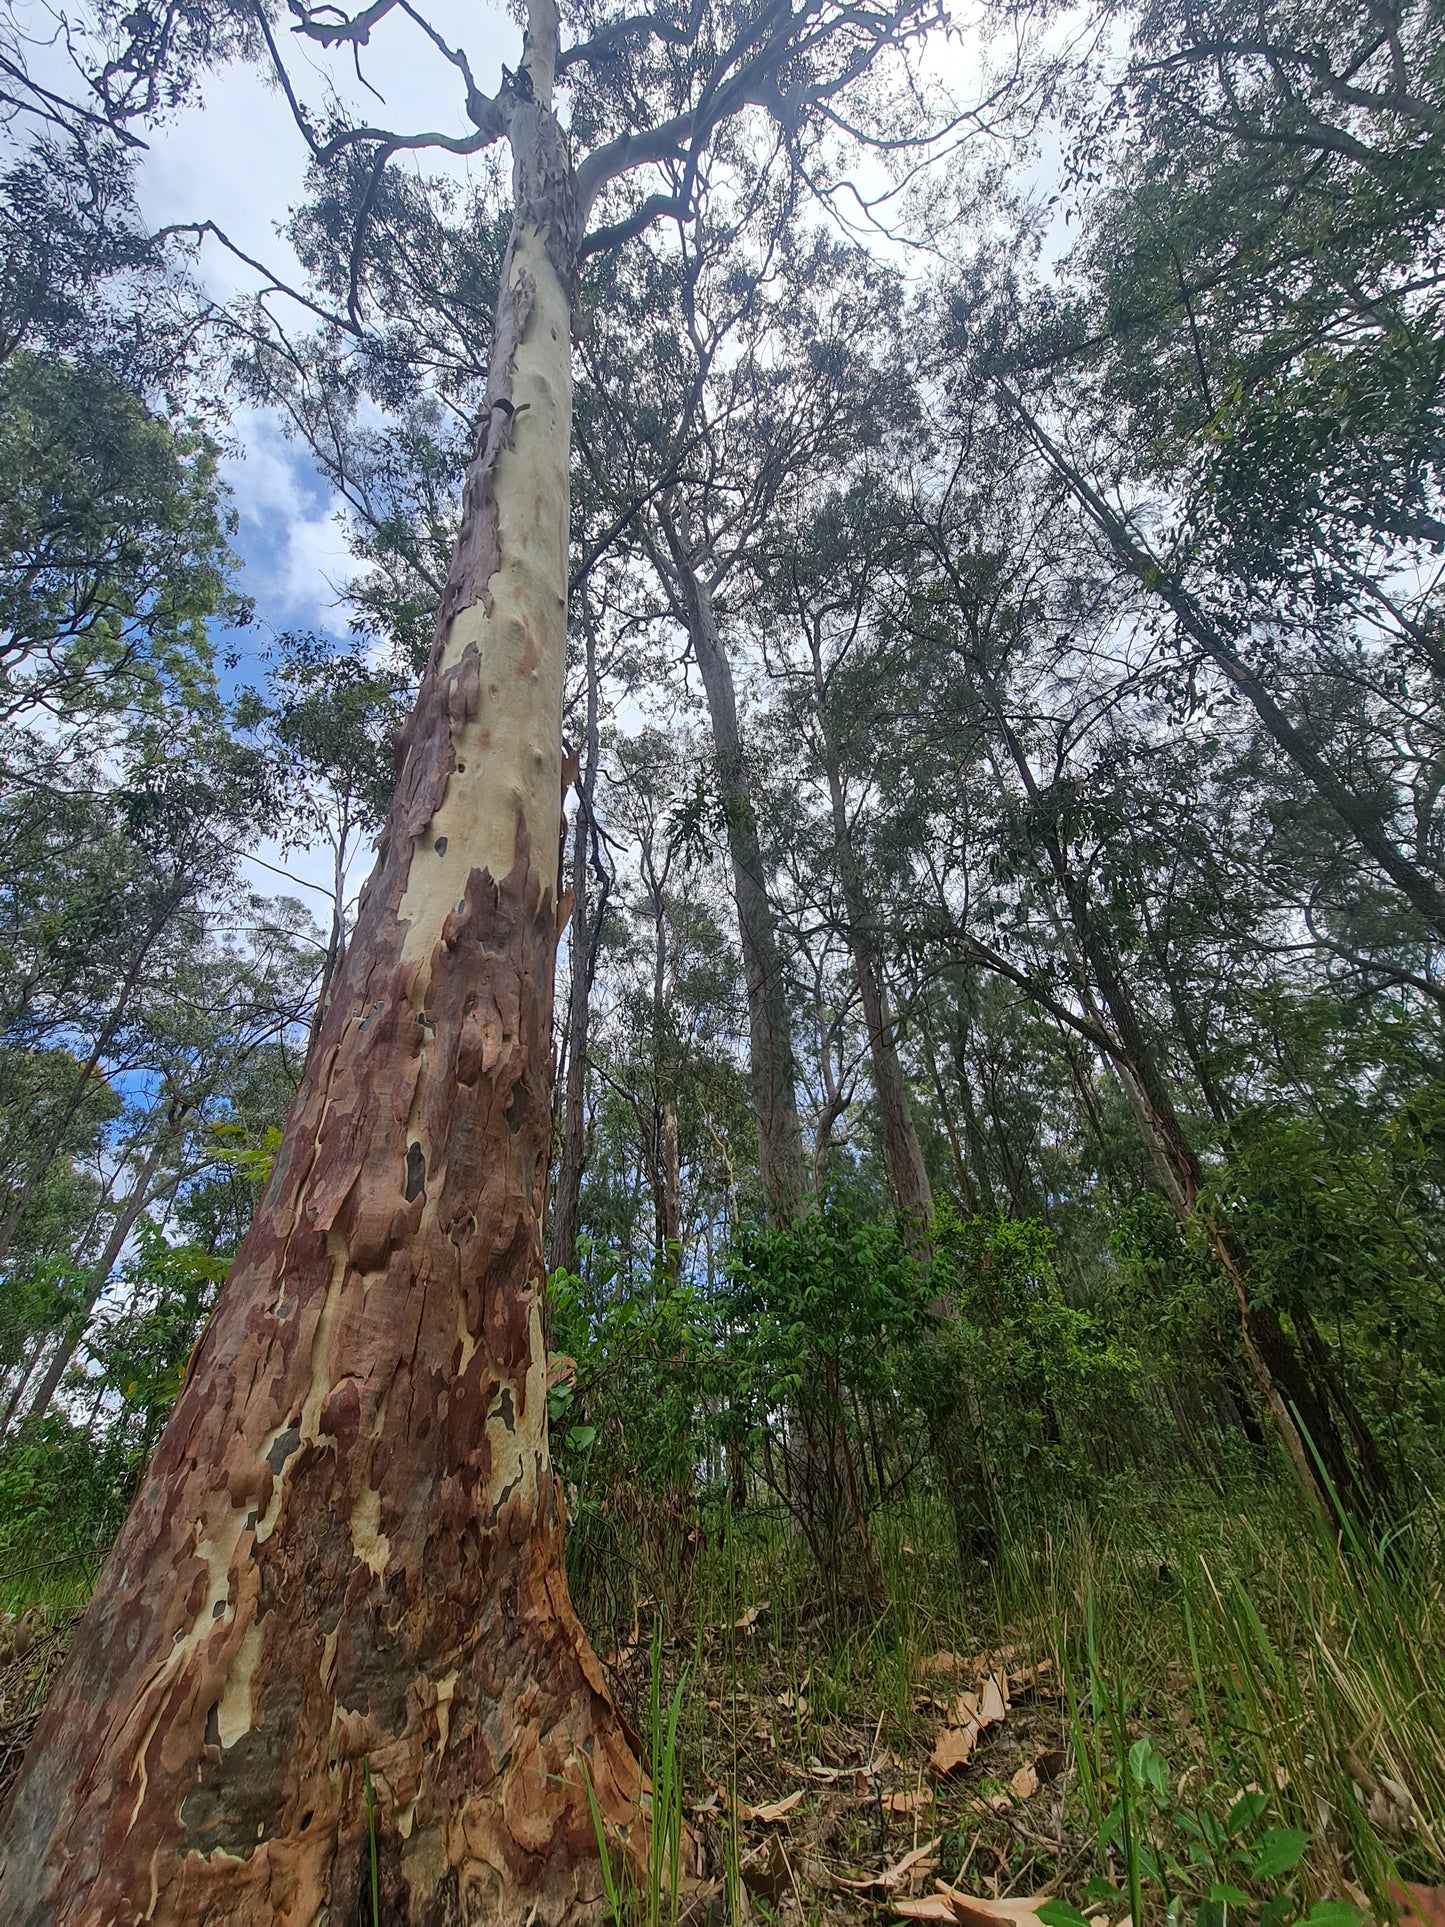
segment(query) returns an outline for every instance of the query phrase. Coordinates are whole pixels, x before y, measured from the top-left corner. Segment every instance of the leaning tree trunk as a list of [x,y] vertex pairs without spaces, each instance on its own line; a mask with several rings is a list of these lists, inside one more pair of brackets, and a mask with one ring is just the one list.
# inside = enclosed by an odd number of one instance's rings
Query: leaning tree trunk
[[70,1325],[63,1329],[24,1420],[28,1426],[46,1414],[68,1367],[88,1331],[93,1312],[141,1214],[151,1200],[156,1173],[168,1143],[168,1126],[173,1128],[188,1107],[184,1106],[161,1125],[110,1231],[107,1241],[91,1272],[83,1304],[78,1307]]
[[610,1823],[638,1840],[639,1767],[567,1594],[558,1493],[548,1459],[540,1220],[549,1137],[571,398],[568,179],[536,41],[529,54],[536,93],[513,124],[520,208],[503,271],[483,432],[430,665],[402,741],[399,779],[378,861],[267,1192],[31,1747],[3,1837],[0,1915],[11,1926],[358,1921],[375,1851],[386,1922],[558,1922],[598,1908],[601,1886],[586,1780]]
[[732,672],[710,595],[669,518],[662,517],[662,524],[707,700],[726,823],[748,1003],[751,1082],[759,1138],[760,1172],[765,1204],[776,1221],[786,1222],[806,1209],[810,1200],[809,1167],[796,1100],[797,1072],[784,974],[739,726]]

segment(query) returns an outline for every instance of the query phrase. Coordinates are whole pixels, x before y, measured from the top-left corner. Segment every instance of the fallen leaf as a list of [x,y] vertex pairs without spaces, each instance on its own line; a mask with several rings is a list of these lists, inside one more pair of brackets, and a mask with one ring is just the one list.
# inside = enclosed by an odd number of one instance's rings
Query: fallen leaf
[[824,1862],[815,1855],[809,1855],[802,1862],[798,1870],[808,1885],[822,1892],[830,1891],[835,1884],[833,1875]]
[[930,1757],[929,1766],[938,1778],[942,1778],[964,1765],[973,1751],[977,1728],[969,1727],[947,1727],[940,1732]]
[[765,1845],[752,1854],[745,1856],[739,1867],[744,1884],[751,1890],[776,1903],[792,1886],[792,1869],[780,1837],[772,1834]]
[[880,1890],[886,1892],[894,1891],[913,1878],[933,1871],[937,1864],[935,1856],[940,1843],[941,1836],[913,1850],[875,1876],[855,1877],[835,1876],[837,1885],[856,1891]]
[[768,1605],[766,1601],[749,1607],[734,1622],[734,1629],[752,1633],[759,1618],[768,1611]]
[[983,1682],[980,1690],[978,1711],[975,1716],[977,1724],[981,1728],[1005,1719],[1007,1709],[1006,1698],[996,1675],[989,1675]]
[[1033,1665],[1010,1672],[1007,1676],[1007,1685],[1011,1696],[1020,1698],[1032,1693],[1048,1694],[1053,1695],[1053,1683],[1046,1677],[1054,1671],[1054,1662],[1047,1658]]
[[796,1808],[802,1800],[804,1793],[801,1789],[777,1801],[754,1807],[744,1807],[742,1817],[746,1820],[772,1824],[781,1819]]
[[1412,1882],[1389,1881],[1386,1890],[1391,1901],[1400,1908],[1400,1927],[1445,1927],[1445,1886],[1427,1886]]
[[945,1892],[955,1920],[963,1927],[1039,1927],[1038,1911],[1052,1896],[1007,1897],[998,1900],[963,1894],[949,1887]]
[[932,1803],[934,1796],[931,1787],[923,1786],[913,1791],[901,1791],[891,1794],[885,1803],[889,1811],[898,1815],[908,1815],[916,1812]]
[[967,1673],[976,1667],[981,1669],[986,1663],[981,1656],[977,1659],[969,1659],[951,1652],[943,1651],[924,1658],[920,1663],[920,1671],[924,1676]]
[[935,1894],[916,1898],[899,1900],[893,1903],[893,1912],[898,1916],[908,1919],[953,1922],[957,1919],[947,1895]]
[[1039,1753],[1035,1758],[1033,1765],[1041,1784],[1050,1784],[1061,1776],[1067,1766],[1067,1752],[1062,1749],[1049,1749]]
[[1011,1778],[1010,1787],[1015,1797],[1020,1800],[1026,1800],[1032,1797],[1038,1790],[1040,1782],[1036,1768],[1029,1763],[1018,1769]]

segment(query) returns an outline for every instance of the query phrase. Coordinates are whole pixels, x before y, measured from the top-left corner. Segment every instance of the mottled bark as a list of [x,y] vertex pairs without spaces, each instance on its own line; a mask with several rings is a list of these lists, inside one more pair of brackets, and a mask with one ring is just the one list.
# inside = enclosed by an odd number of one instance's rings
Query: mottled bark
[[732,670],[708,589],[670,517],[660,517],[674,576],[707,700],[726,824],[748,1004],[751,1084],[758,1129],[761,1184],[769,1214],[782,1223],[804,1211],[810,1202],[809,1167],[797,1105],[797,1072],[784,972],[738,720]]
[[637,1838],[638,1765],[566,1592],[559,1497],[548,1459],[540,1222],[549,1143],[570,411],[569,177],[550,103],[552,46],[534,36],[511,128],[520,208],[503,271],[485,420],[432,659],[399,749],[399,781],[378,859],[267,1191],[28,1755],[3,1839],[0,1917],[16,1926],[358,1921],[371,1851],[362,1782],[370,1766],[384,1920],[411,1923],[562,1921],[597,1911],[601,1888],[585,1778],[613,1826]]

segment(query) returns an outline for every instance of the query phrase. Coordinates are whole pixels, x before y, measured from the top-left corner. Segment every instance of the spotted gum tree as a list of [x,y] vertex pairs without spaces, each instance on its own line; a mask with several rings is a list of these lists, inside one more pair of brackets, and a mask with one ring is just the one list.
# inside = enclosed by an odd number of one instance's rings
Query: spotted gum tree
[[[744,108],[770,114],[790,145],[840,105],[882,51],[903,47],[935,18],[931,0],[768,0],[589,18],[565,48],[556,0],[530,0],[522,61],[492,96],[415,8],[377,0],[356,15],[292,0],[297,34],[358,51],[393,11],[423,30],[463,78],[470,131],[461,137],[344,126],[321,138],[292,86],[269,18],[255,20],[318,166],[362,158],[374,183],[399,153],[511,146],[514,207],[495,310],[486,396],[431,656],[398,750],[398,777],[376,864],[269,1185],[32,1745],[4,1830],[0,1914],[13,1923],[353,1922],[377,1856],[383,1919],[418,1923],[573,1920],[598,1910],[602,1889],[586,1786],[615,1836],[640,1851],[639,1763],[566,1591],[560,1508],[547,1450],[540,1227],[550,1133],[552,981],[557,934],[574,289],[586,258],[631,238],[663,212],[686,212],[714,131]],[[588,113],[566,115],[563,88],[588,86]],[[666,191],[631,186],[649,168]]]

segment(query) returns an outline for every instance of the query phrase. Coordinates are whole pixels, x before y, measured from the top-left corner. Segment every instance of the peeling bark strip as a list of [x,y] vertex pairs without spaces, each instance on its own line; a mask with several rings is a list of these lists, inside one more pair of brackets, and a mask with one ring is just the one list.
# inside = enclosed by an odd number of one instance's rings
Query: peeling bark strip
[[401,745],[399,778],[381,853],[268,1190],[32,1746],[3,1839],[0,1917],[12,1927],[220,1922],[354,1923],[371,1873],[363,1772],[375,1785],[385,1920],[413,1923],[563,1921],[600,1906],[601,1884],[584,1774],[610,1824],[637,1842],[638,1764],[566,1592],[560,1512],[547,1453],[540,1218],[548,1147],[571,399],[568,291],[536,226],[520,219],[503,275],[492,410],[467,485],[467,514],[428,672]]

